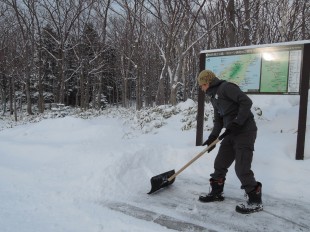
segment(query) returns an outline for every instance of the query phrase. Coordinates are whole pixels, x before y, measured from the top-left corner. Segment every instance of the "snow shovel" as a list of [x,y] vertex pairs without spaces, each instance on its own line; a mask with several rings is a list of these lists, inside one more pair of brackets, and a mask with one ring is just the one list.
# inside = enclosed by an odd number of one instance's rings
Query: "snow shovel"
[[150,183],[151,181],[151,189],[149,193],[147,194],[151,194],[161,189],[170,185],[174,182],[177,175],[178,175],[195,161],[199,158],[213,146],[215,145],[226,136],[225,131],[224,133],[211,143],[211,144],[198,154],[191,160],[180,169],[179,171],[175,172],[175,170],[171,170],[167,172],[160,174],[151,178]]

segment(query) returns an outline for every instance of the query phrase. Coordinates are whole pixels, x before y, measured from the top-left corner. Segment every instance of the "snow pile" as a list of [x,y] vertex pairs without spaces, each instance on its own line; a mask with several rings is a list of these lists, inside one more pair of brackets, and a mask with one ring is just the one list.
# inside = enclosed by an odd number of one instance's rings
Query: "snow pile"
[[[306,137],[305,160],[301,161],[295,160],[297,122],[298,118],[298,96],[261,96],[252,96],[253,108],[259,129],[252,168],[257,179],[263,183],[263,199],[265,208],[262,213],[244,217],[234,211],[235,205],[243,200],[239,181],[235,175],[233,166],[229,169],[225,186],[226,200],[220,204],[205,205],[197,201],[199,193],[209,191],[208,178],[213,169],[213,163],[218,146],[211,152],[206,154],[179,175],[173,185],[159,194],[150,196],[146,194],[150,189],[150,177],[172,169],[179,169],[201,151],[202,147],[195,147],[196,130],[194,126],[197,109],[196,103],[189,100],[174,107],[170,106],[154,107],[137,112],[121,108],[110,108],[100,111],[76,111],[67,109],[68,115],[64,117],[54,117],[52,112],[27,118],[8,129],[11,122],[7,117],[2,117],[0,136],[0,196],[2,200],[0,211],[0,227],[2,232],[31,232],[35,231],[56,232],[106,232],[135,231],[152,232],[159,231],[163,232],[177,230],[190,231],[183,222],[191,223],[196,225],[192,231],[198,231],[201,227],[216,231],[258,231],[265,227],[272,231],[282,231],[285,227],[289,231],[309,231],[310,225],[307,217],[310,213],[310,179],[310,155],[309,132]],[[205,127],[204,138],[210,134],[209,130],[212,126],[212,106],[206,103],[205,112]],[[308,113],[308,132],[310,118]]]

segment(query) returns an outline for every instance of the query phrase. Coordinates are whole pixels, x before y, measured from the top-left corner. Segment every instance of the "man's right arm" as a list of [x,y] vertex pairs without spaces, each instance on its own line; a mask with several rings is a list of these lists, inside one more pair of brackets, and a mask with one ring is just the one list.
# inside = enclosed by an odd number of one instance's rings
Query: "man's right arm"
[[219,114],[216,108],[214,108],[214,118],[213,123],[214,125],[212,131],[210,135],[215,136],[213,137],[218,137],[223,127],[223,120],[221,116]]

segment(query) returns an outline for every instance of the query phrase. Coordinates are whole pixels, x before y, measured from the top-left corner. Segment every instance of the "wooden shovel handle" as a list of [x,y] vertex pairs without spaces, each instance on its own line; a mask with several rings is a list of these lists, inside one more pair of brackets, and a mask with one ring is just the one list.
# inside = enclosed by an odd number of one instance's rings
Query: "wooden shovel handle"
[[214,140],[211,144],[198,154],[191,160],[186,164],[179,170],[173,175],[170,177],[168,179],[169,183],[172,180],[184,170],[199,158],[212,147],[217,144],[220,140],[218,137],[216,140]]

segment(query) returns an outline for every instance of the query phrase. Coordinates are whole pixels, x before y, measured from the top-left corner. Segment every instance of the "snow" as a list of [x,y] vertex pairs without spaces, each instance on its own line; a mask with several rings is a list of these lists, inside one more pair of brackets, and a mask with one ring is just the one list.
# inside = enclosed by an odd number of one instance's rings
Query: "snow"
[[[0,200],[0,227],[2,232],[32,232],[36,231],[53,232],[94,232],[133,231],[137,232],[174,231],[205,231],[234,231],[310,231],[310,199],[310,156],[309,131],[306,138],[305,160],[295,160],[299,96],[272,96],[252,95],[253,106],[262,110],[262,115],[255,115],[259,130],[252,167],[257,179],[263,183],[264,211],[246,216],[236,213],[234,209],[236,204],[244,200],[239,181],[232,165],[227,176],[224,202],[204,204],[197,201],[199,194],[209,192],[208,176],[213,170],[213,162],[218,146],[211,152],[204,155],[180,174],[171,186],[153,195],[146,194],[151,188],[150,181],[151,177],[172,169],[179,169],[204,148],[195,146],[196,133],[194,120],[197,104],[191,99],[175,107],[163,106],[138,112],[117,108],[108,109],[101,116],[84,118],[71,115],[59,118],[45,117],[11,126],[7,117],[0,122]],[[208,128],[212,127],[212,120],[206,120],[204,137],[209,136]],[[206,111],[211,111],[210,105],[206,103]],[[308,112],[307,127],[308,132],[310,119]],[[194,225],[191,229],[185,228]]]

